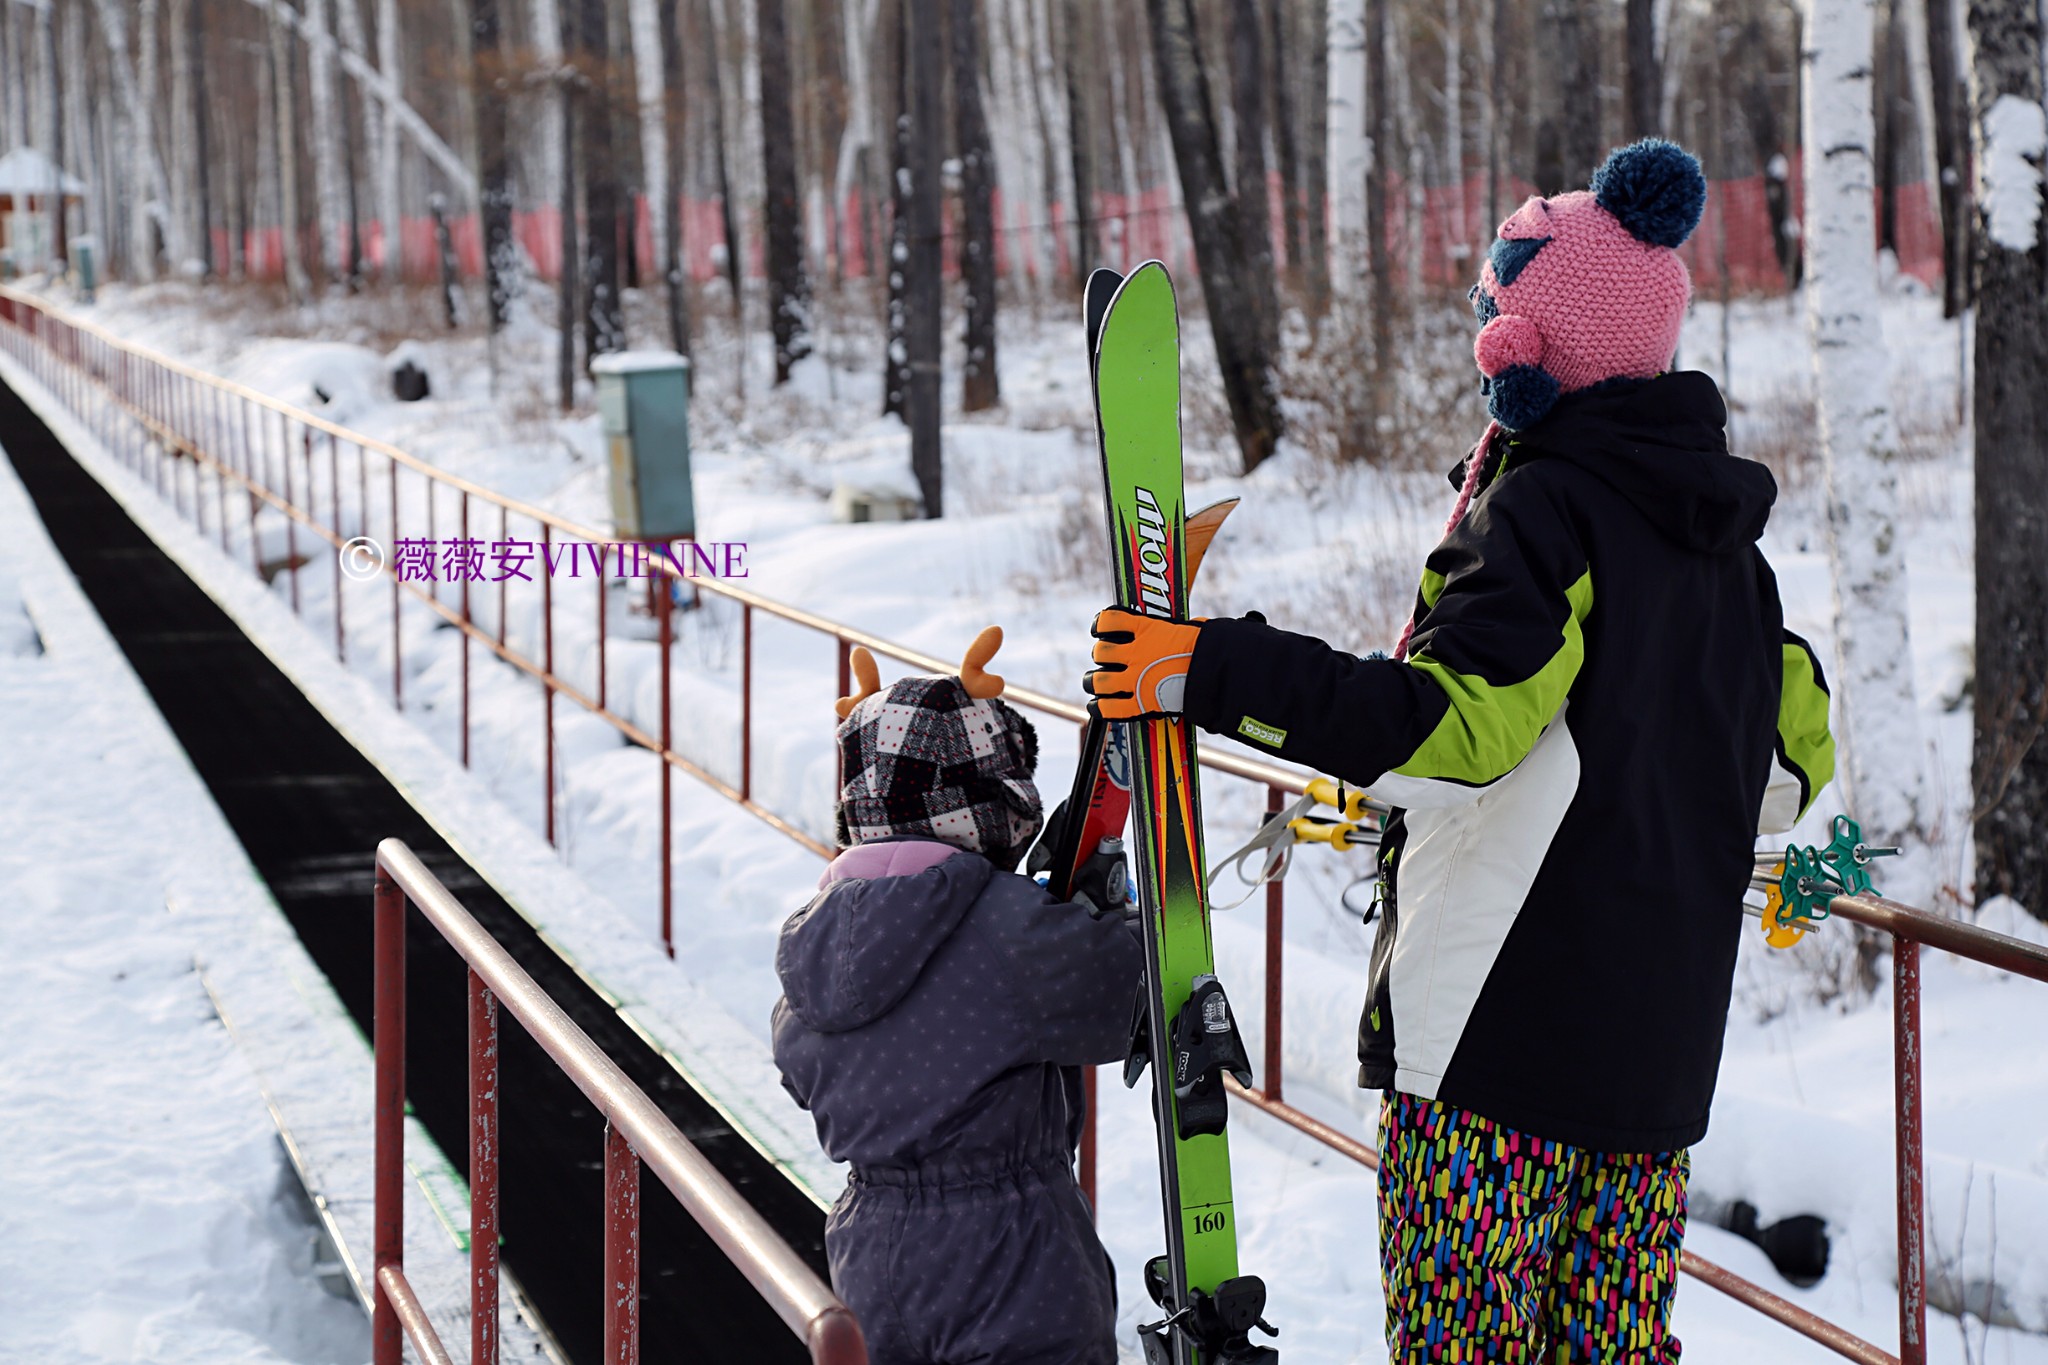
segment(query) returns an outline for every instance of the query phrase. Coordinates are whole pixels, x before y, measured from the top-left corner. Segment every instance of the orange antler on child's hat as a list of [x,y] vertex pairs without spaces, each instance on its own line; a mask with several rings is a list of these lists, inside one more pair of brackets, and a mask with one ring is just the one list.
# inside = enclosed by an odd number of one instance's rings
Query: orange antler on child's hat
[[1005,687],[1005,679],[985,671],[985,666],[997,653],[1003,641],[1003,632],[1000,626],[991,625],[978,633],[965,652],[959,676],[969,696],[978,700],[987,700],[1001,697]]
[[871,652],[863,646],[854,646],[850,653],[851,668],[856,684],[856,694],[838,699],[835,705],[835,712],[840,719],[844,719],[863,701],[880,690],[878,669]]

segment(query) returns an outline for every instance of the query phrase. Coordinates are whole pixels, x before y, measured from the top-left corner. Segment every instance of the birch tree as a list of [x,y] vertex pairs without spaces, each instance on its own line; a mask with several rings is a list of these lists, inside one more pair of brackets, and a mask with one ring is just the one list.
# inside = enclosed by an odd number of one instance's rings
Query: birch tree
[[333,46],[329,25],[327,0],[305,0],[305,19],[308,30],[308,92],[312,118],[307,130],[313,150],[317,231],[316,267],[323,282],[341,278],[338,226],[346,215],[340,156],[336,141],[341,121],[336,116]]
[[274,5],[268,10],[273,109],[279,221],[288,292],[295,303],[304,302],[309,291],[304,267],[300,234],[297,150],[292,46],[279,14],[279,6]]
[[1973,767],[1976,895],[2010,894],[2037,917],[2048,920],[2048,744],[2041,739],[2048,724],[2048,561],[2041,552],[2048,536],[2048,388],[2048,301],[2043,292],[2043,161],[2048,155],[2048,119],[2044,119],[2041,20],[2032,0],[1970,0],[1967,17],[1974,51],[1971,89],[1978,175],[1975,283],[1976,307],[1974,389],[1976,612]]
[[[152,201],[169,202],[165,173],[155,151],[150,101],[142,93],[155,87],[139,82],[136,70],[130,63],[125,12],[119,0],[94,0],[121,110],[115,133],[115,161],[120,165],[130,217],[127,265],[132,277],[145,283],[155,277],[155,256],[150,206]],[[144,20],[154,19],[155,0],[144,0]],[[152,24],[146,46],[153,55],[155,44]],[[154,59],[152,54],[150,75],[154,77]]]
[[[638,117],[643,190],[648,203],[652,255],[657,269],[666,276],[672,316],[680,316],[675,295],[682,283],[668,269],[671,236],[676,232],[676,187],[671,184],[668,137],[663,34],[657,0],[629,0],[628,15]],[[679,327],[672,320],[671,339]]]
[[1328,249],[1331,293],[1340,301],[1356,301],[1367,257],[1366,180],[1372,153],[1367,128],[1366,59],[1366,0],[1329,0],[1327,33],[1328,97],[1328,170],[1332,231]]
[[[399,125],[397,111],[387,104],[378,128],[379,147],[375,162],[378,208],[383,227],[383,274],[387,283],[396,284],[403,278],[402,225],[400,204]],[[400,10],[397,0],[378,0],[377,39],[379,72],[393,91],[402,91]]]
[[1907,612],[1907,575],[1897,496],[1899,448],[1889,397],[1889,366],[1881,326],[1874,241],[1873,0],[1808,0],[1805,146],[1826,151],[1806,157],[1806,303],[1826,485],[1828,548],[1835,592],[1835,693],[1846,796],[1874,844],[1918,840],[1926,831],[1925,783]]

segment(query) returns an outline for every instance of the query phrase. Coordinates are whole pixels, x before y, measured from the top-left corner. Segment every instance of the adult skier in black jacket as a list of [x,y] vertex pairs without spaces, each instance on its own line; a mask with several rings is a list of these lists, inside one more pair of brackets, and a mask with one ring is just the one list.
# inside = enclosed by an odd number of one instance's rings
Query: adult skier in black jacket
[[1777,490],[1768,470],[1726,452],[1724,404],[1708,376],[1668,371],[1690,285],[1675,249],[1698,222],[1706,190],[1696,160],[1655,140],[1616,151],[1585,192],[1529,201],[1502,225],[1473,295],[1492,426],[1454,476],[1462,492],[1443,542],[1428,556],[1411,622],[1394,657],[1357,658],[1257,618],[1173,624],[1112,609],[1098,616],[1092,703],[1112,718],[1176,713],[1368,788],[1398,808],[1383,845],[1384,899],[1359,1037],[1360,1085],[1383,1090],[1380,1239],[1394,1361],[1676,1361],[1679,1345],[1666,1326],[1684,1225],[1685,1149],[1706,1133],[1756,834],[1789,828],[1832,774],[1825,682],[1809,647],[1784,629],[1775,580],[1757,544]]

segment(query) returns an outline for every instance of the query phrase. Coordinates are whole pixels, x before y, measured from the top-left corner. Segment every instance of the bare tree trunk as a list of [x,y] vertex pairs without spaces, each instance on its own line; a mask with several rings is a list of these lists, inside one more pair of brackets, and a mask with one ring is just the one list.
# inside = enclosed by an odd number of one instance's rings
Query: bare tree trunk
[[317,247],[315,266],[322,282],[335,281],[341,274],[337,227],[343,211],[343,193],[340,177],[340,160],[334,141],[340,124],[336,114],[333,41],[329,31],[327,0],[305,0],[305,21],[311,32],[308,41],[308,90],[312,117],[308,128],[314,164]]
[[[378,127],[379,148],[375,165],[379,213],[383,224],[384,250],[383,273],[387,285],[401,282],[404,269],[400,199],[399,121],[395,111],[386,107]],[[395,92],[403,90],[401,19],[397,0],[378,0],[377,40],[379,73]]]
[[1595,93],[1602,89],[1601,37],[1598,5],[1588,0],[1558,0],[1557,9],[1560,18],[1559,43],[1563,60],[1558,75],[1564,97],[1563,148],[1566,189],[1580,189],[1588,184],[1592,173],[1605,156],[1601,130],[1601,101]]
[[620,229],[619,178],[615,154],[609,91],[609,38],[606,0],[578,0],[580,66],[584,82],[584,109],[582,113],[581,165],[583,169],[587,248],[584,269],[584,335],[586,368],[596,356],[625,349],[626,342],[620,290],[619,233]]
[[274,145],[277,165],[281,236],[288,292],[295,303],[305,302],[309,291],[300,238],[300,218],[293,67],[293,56],[289,36],[274,7],[270,12],[269,34],[275,126]]
[[1263,339],[1276,310],[1269,244],[1264,273],[1259,272],[1244,234],[1245,213],[1226,190],[1208,87],[1189,0],[1147,0],[1157,79],[1201,277],[1209,321],[1244,472],[1250,472],[1272,453],[1284,426],[1274,390],[1272,352]]
[[1373,151],[1367,87],[1367,0],[1328,0],[1328,160],[1334,233],[1330,246],[1332,292],[1339,301],[1349,302],[1357,296],[1371,253],[1367,219],[1366,188]]
[[1774,254],[1788,289],[1797,287],[1800,277],[1799,242],[1792,214],[1789,152],[1770,81],[1763,21],[1753,16],[1743,26],[1731,65],[1743,73],[1742,118],[1748,128],[1757,162],[1762,171],[1766,211],[1769,215]]
[[39,45],[44,58],[45,86],[43,93],[47,109],[47,145],[53,183],[50,198],[51,230],[50,255],[54,261],[68,263],[69,252],[66,213],[67,198],[63,192],[64,126],[62,91],[65,74],[59,63],[50,4],[45,4],[37,18]]
[[[566,173],[563,160],[566,145],[560,122],[565,118],[563,98],[551,93],[542,97],[533,134],[537,171],[529,172],[536,183],[528,185],[528,192],[537,203],[560,199],[560,181]],[[528,29],[534,60],[549,92],[558,90],[563,62],[563,27],[557,0],[528,0]],[[358,0],[340,0],[344,15]]]
[[[648,204],[652,257],[656,269],[667,278],[671,239],[676,232],[676,185],[672,182],[665,83],[666,69],[662,16],[656,0],[629,0],[628,16],[637,106],[642,185]],[[680,328],[679,283],[666,280],[672,342]]]
[[1659,69],[1654,17],[1654,0],[1625,0],[1625,42],[1627,69],[1626,134],[1629,139],[1662,136],[1660,109],[1663,78]]
[[1820,436],[1826,463],[1829,556],[1835,583],[1836,697],[1848,797],[1874,842],[1893,843],[1923,837],[1927,827],[1922,754],[1913,685],[1903,538],[1897,511],[1898,439],[1889,400],[1889,364],[1882,334],[1874,250],[1874,128],[1871,108],[1874,0],[1810,0],[1805,144],[1829,150],[1806,159],[1806,297],[1814,363]]
[[1445,117],[1443,169],[1448,182],[1450,231],[1446,235],[1447,254],[1454,261],[1463,263],[1470,255],[1470,227],[1465,190],[1464,108],[1462,6],[1459,0],[1444,0],[1444,79],[1443,94]]
[[1482,226],[1482,240],[1490,240],[1503,217],[1502,192],[1506,112],[1507,108],[1504,60],[1508,45],[1509,0],[1488,0],[1485,22],[1481,29],[1480,62],[1487,73],[1484,124],[1486,179],[1485,220]]
[[713,124],[711,141],[714,150],[715,176],[720,203],[726,274],[735,323],[743,318],[743,247],[738,226],[739,207],[736,202],[734,182],[729,172],[726,97],[722,72],[724,65],[722,40],[711,0],[701,0],[704,26],[708,39],[705,45],[706,79]]
[[1366,0],[1365,48],[1367,95],[1367,129],[1371,151],[1367,167],[1366,202],[1372,348],[1370,413],[1374,421],[1390,413],[1394,370],[1392,327],[1395,298],[1391,244],[1387,211],[1387,167],[1393,147],[1386,66],[1389,0]]
[[2042,156],[2048,152],[2048,124],[2044,124],[2041,21],[2032,0],[1971,0],[1967,17],[1975,51],[1972,80],[1978,185],[1974,390],[1976,597],[1973,770],[1976,896],[2010,895],[2037,918],[2048,919],[2048,744],[2041,740],[2048,717],[2048,561],[2040,552],[2048,534],[2048,389],[2040,378],[2048,369],[2048,258],[2042,231]]
[[[208,70],[202,7],[203,0],[187,0],[188,58],[192,60],[189,110],[178,115],[190,119],[193,159],[191,170],[195,201],[194,217],[199,239],[197,251],[203,278],[212,279],[222,270],[223,263],[215,255],[212,236],[213,224],[212,204],[213,182],[209,127]],[[74,15],[70,27],[76,27],[79,19]]]
[[1257,346],[1270,356],[1278,351],[1278,308],[1274,285],[1275,271],[1266,157],[1263,41],[1257,0],[1230,0],[1231,92],[1235,124],[1235,185],[1246,273],[1254,283],[1249,295],[1258,312],[1253,316]]
[[1096,127],[1091,92],[1096,88],[1093,44],[1083,35],[1084,0],[1064,0],[1064,56],[1071,174],[1074,185],[1075,284],[1081,287],[1097,264],[1099,239],[1095,223],[1097,178],[1095,169]]
[[755,0],[758,38],[766,259],[777,386],[788,381],[793,364],[808,355],[809,300],[804,258],[802,208],[798,190],[789,51],[783,0]]
[[201,211],[196,192],[195,109],[192,92],[194,76],[193,54],[198,33],[194,19],[199,0],[171,0],[167,21],[171,47],[172,78],[167,117],[170,153],[169,173],[173,191],[173,211],[180,223],[180,237],[187,243],[188,257],[175,265],[203,276],[206,245],[197,223]]
[[1955,0],[1925,0],[1925,22],[1931,90],[1933,134],[1938,172],[1938,199],[1943,238],[1943,284],[1944,316],[1954,318],[1970,305],[1972,257],[1972,213],[1965,179],[1969,164],[1969,126],[1964,83],[1955,41]]
[[1303,277],[1304,242],[1301,201],[1301,171],[1298,138],[1298,105],[1292,85],[1297,65],[1288,0],[1267,0],[1269,49],[1264,73],[1281,191],[1281,228],[1290,284],[1298,285]]
[[576,367],[576,339],[581,287],[579,263],[580,254],[576,194],[577,102],[572,96],[572,76],[565,74],[556,77],[561,91],[559,129],[562,139],[559,216],[561,241],[558,289],[558,351],[557,364],[558,406],[563,413],[573,409]]
[[481,227],[490,331],[496,333],[508,323],[518,277],[517,249],[512,232],[513,200],[507,134],[509,88],[501,51],[499,0],[468,0],[474,62],[471,77],[475,90]]
[[[1320,319],[1329,305],[1328,194],[1328,169],[1329,63],[1320,50],[1327,39],[1329,0],[1309,0],[1296,33],[1296,48],[1304,54],[1297,71],[1304,82],[1302,99],[1296,105],[1302,148],[1302,178],[1306,203],[1304,216],[1305,290],[1310,319]],[[1313,41],[1303,49],[1301,38],[1312,35]]]
[[657,0],[664,93],[664,111],[668,132],[668,214],[672,227],[667,236],[662,266],[666,287],[671,344],[677,353],[687,358],[691,355],[692,318],[685,258],[685,228],[679,213],[685,178],[683,149],[687,128],[687,104],[682,72],[679,32],[679,0]]
[[897,56],[895,67],[896,107],[892,123],[891,196],[891,230],[887,263],[888,280],[884,357],[884,415],[896,415],[909,425],[911,392],[909,294],[912,265],[911,233],[912,229],[913,127],[909,0],[892,0],[890,27]]
[[993,408],[1000,402],[996,336],[997,290],[993,201],[995,175],[988,128],[981,103],[980,57],[974,0],[949,0],[956,145],[959,157],[962,229],[961,277],[964,291],[963,330],[965,353],[962,381],[962,411],[973,412]]
[[908,254],[902,265],[905,276],[906,341],[909,372],[906,408],[911,434],[911,470],[919,486],[927,519],[943,516],[943,474],[940,405],[941,325],[940,177],[944,135],[942,107],[943,47],[937,5],[913,1],[905,6],[909,38],[906,53],[906,79],[910,90]]
[[438,192],[429,196],[429,211],[434,226],[441,288],[446,326],[452,331],[460,326],[460,295],[457,262],[447,215],[445,197]]

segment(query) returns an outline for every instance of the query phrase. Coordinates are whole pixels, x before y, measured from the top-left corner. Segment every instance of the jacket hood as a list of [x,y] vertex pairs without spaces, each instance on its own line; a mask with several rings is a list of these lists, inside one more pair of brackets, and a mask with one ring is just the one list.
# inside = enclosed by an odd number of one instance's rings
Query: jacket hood
[[1711,377],[1683,370],[1640,381],[1620,381],[1562,397],[1548,416],[1519,435],[1507,467],[1537,459],[1556,459],[1575,465],[1605,482],[1623,496],[1667,539],[1693,550],[1718,554],[1750,545],[1761,536],[1777,492],[1774,478],[1763,464],[1729,455],[1726,438],[1727,409]]
[[803,1024],[819,1033],[847,1032],[875,1021],[902,1001],[936,951],[950,939],[993,875],[994,866],[983,856],[923,839],[862,844],[839,855],[826,871],[818,896],[783,925],[775,963],[787,1004]]

